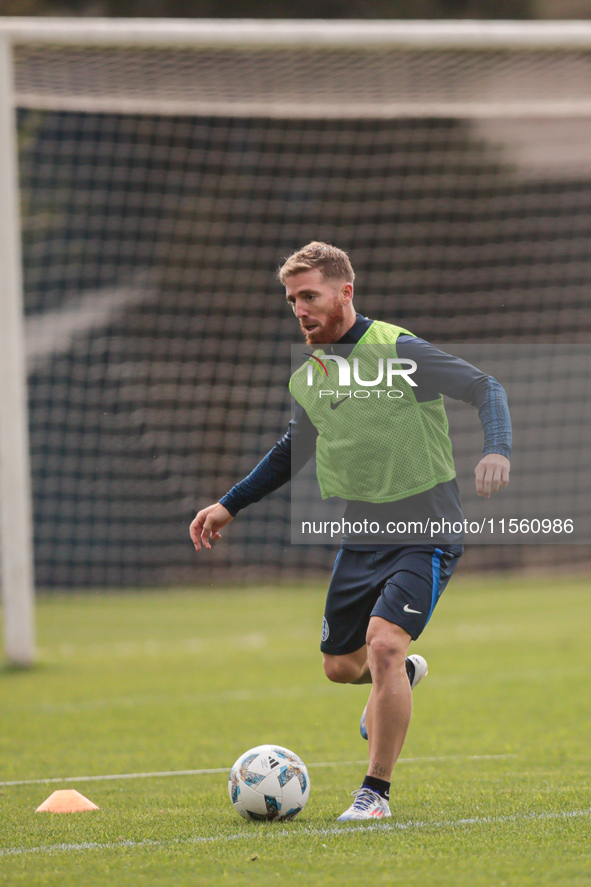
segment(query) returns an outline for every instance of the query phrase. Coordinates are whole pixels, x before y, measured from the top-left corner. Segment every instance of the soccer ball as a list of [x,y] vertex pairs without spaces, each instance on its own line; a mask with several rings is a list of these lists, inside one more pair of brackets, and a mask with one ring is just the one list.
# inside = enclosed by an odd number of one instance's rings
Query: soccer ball
[[251,749],[240,756],[232,768],[229,777],[228,787],[230,798],[237,812],[246,819],[258,821],[284,821],[294,819],[304,807],[308,799],[310,791],[310,782],[306,766],[298,756],[289,750],[277,745],[262,745]]

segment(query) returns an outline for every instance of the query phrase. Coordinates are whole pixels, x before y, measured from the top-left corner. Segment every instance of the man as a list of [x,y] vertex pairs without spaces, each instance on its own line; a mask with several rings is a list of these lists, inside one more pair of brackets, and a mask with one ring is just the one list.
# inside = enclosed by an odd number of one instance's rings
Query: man
[[[324,496],[338,495],[347,501],[345,518],[351,525],[359,518],[368,518],[382,526],[384,521],[413,518],[423,521],[444,516],[452,523],[463,519],[441,394],[477,405],[485,436],[484,455],[475,468],[477,493],[486,498],[508,484],[511,429],[505,393],[497,381],[469,364],[439,350],[400,327],[363,317],[353,307],[354,273],[346,253],[328,244],[313,241],[288,258],[278,273],[308,346],[327,345],[309,359],[322,365],[319,377],[337,372],[336,345],[350,355],[371,353],[371,347],[393,355],[399,365],[416,366],[414,377],[399,375],[400,411],[373,398],[367,412],[348,420],[346,411],[359,405],[349,397],[333,398],[330,408],[306,366],[293,374],[290,386],[297,405],[287,433],[249,475],[217,502],[198,512],[189,530],[197,552],[221,538],[220,530],[242,509],[285,483],[316,450],[318,479]],[[462,553],[461,537],[436,542],[409,539],[386,546],[375,537],[358,538],[344,535],[327,594],[321,649],[327,678],[336,682],[372,685],[359,730],[369,743],[369,768],[353,803],[338,820],[390,817],[389,796],[391,775],[407,734],[412,708],[412,688],[427,674],[427,664],[421,656],[407,656],[410,641],[420,636]],[[383,434],[381,422],[390,423]]]

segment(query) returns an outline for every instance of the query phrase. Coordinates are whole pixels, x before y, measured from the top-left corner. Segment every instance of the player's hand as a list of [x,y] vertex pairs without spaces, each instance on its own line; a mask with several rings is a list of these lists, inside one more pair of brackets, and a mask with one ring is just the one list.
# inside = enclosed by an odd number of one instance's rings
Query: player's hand
[[228,524],[233,518],[229,511],[222,505],[218,502],[211,505],[200,511],[193,520],[190,526],[190,536],[198,553],[201,549],[202,545],[207,549],[212,549],[211,542],[218,541],[221,537],[219,530]]
[[509,460],[504,455],[491,453],[483,457],[475,469],[476,489],[479,496],[490,499],[491,493],[495,493],[502,487],[506,487],[509,482],[510,464]]

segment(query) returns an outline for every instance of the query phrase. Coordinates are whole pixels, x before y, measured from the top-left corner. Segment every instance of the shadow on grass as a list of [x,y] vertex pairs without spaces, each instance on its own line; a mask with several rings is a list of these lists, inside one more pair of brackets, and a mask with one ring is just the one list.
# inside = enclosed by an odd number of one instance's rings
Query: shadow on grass
[[41,662],[37,662],[31,665],[24,665],[8,662],[0,662],[0,677],[19,676],[24,675],[37,674],[49,670],[50,666],[46,663]]

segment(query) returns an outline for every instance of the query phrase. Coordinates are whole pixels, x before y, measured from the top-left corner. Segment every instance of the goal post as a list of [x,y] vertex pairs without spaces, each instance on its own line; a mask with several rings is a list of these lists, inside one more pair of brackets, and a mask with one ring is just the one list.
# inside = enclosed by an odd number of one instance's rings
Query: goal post
[[28,434],[27,423],[27,379],[25,363],[21,260],[15,115],[12,88],[12,48],[6,36],[0,33],[0,203],[2,218],[0,229],[0,459],[0,581],[2,592],[5,650],[9,661],[18,666],[32,665],[35,653],[33,606],[33,567]]
[[570,22],[32,19],[0,17],[0,566],[7,656],[23,665],[33,660],[33,561],[39,587],[118,587],[309,575],[330,563],[332,550],[300,551],[289,543],[289,499],[281,490],[241,516],[213,557],[196,562],[186,531],[195,508],[219,497],[250,470],[286,428],[287,345],[297,336],[277,290],[274,269],[284,256],[311,239],[328,239],[353,253],[365,314],[393,320],[438,343],[477,340],[587,342],[591,334],[588,294],[591,187],[591,22]]

